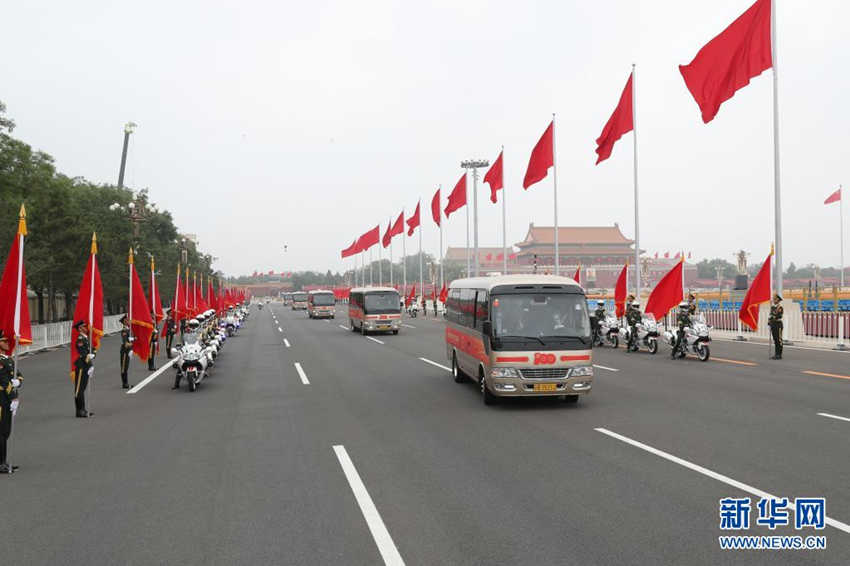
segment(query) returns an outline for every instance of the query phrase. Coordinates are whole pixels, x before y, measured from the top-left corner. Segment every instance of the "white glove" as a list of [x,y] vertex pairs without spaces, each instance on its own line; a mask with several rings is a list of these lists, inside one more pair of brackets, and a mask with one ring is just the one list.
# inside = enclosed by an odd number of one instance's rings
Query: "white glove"
[[21,386],[21,382],[20,379],[15,378],[11,380],[11,385],[15,388],[17,388]]
[[135,337],[129,337],[128,340],[129,343],[133,343],[135,341]]
[[18,409],[19,404],[19,400],[17,399],[13,399],[10,404],[10,406],[11,412],[13,416],[17,414],[16,413]]
[[93,377],[94,369],[94,367],[91,367],[88,371],[88,375],[90,379]]
[[93,353],[91,353],[86,356],[86,362],[90,362],[95,358],[95,354]]

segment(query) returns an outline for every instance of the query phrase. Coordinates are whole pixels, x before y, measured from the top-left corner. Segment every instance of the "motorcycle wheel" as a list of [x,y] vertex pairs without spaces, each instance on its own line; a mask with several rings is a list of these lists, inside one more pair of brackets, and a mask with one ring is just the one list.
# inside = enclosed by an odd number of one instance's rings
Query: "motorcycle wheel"
[[617,349],[619,345],[619,339],[617,335],[612,336],[610,339],[611,344],[614,349]]
[[197,384],[194,377],[191,374],[187,374],[187,379],[189,387],[189,391],[191,392],[195,392],[197,388]]
[[653,354],[653,355],[657,353],[658,349],[658,343],[656,339],[654,338],[650,338],[648,342],[649,353]]
[[702,344],[698,345],[697,353],[700,361],[704,362],[708,360],[710,356],[710,351],[709,346]]

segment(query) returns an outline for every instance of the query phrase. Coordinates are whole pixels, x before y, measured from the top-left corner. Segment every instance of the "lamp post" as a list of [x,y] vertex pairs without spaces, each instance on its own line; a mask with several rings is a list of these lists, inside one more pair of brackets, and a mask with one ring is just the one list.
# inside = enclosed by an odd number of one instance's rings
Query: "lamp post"
[[478,175],[477,171],[479,167],[485,167],[489,166],[489,161],[482,159],[466,160],[461,162],[461,167],[465,169],[471,169],[473,180],[473,232],[474,262],[473,267],[475,276],[479,275],[478,231],[477,204],[477,185]]
[[131,135],[137,126],[137,124],[131,121],[125,124],[124,129],[124,136],[122,154],[121,158],[118,182],[118,189],[123,188],[126,160],[130,133]]
[[156,211],[155,207],[147,203],[147,188],[136,194],[133,200],[125,206],[117,202],[114,203],[108,207],[111,211],[123,213],[133,226],[133,232],[134,246],[137,246],[138,242],[140,225],[148,220],[149,216]]

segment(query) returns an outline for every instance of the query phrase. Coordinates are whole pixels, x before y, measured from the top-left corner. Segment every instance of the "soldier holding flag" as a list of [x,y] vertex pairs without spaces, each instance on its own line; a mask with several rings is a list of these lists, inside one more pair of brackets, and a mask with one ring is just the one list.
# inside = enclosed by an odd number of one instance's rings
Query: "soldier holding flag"
[[18,467],[10,465],[7,460],[7,443],[11,434],[12,420],[17,411],[18,405],[18,390],[22,382],[22,375],[15,371],[15,365],[13,359],[8,355],[10,348],[8,337],[0,329],[0,474],[12,474]]

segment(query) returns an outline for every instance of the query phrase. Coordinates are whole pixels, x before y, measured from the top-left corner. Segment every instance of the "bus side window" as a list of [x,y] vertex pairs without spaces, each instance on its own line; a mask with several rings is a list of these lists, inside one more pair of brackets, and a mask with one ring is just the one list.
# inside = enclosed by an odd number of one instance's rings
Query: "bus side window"
[[484,290],[478,290],[477,293],[475,307],[475,328],[480,331],[482,328],[482,323],[488,319],[488,301],[487,292]]
[[456,289],[450,289],[447,299],[446,306],[446,317],[449,321],[457,323],[459,322],[458,304],[460,290]]
[[459,322],[464,326],[472,328],[474,324],[475,294],[475,289],[465,289],[461,289],[460,302],[461,319]]

